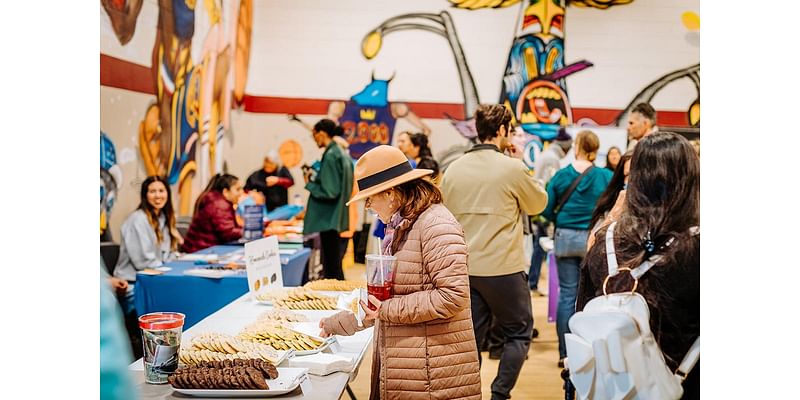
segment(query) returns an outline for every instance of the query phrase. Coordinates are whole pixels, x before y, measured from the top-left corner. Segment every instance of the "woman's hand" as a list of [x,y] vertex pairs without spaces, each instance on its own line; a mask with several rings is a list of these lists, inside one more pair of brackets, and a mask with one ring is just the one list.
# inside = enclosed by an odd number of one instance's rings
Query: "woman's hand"
[[369,321],[376,320],[378,317],[380,309],[382,302],[372,295],[368,295],[368,299],[371,304],[375,306],[376,310],[372,310],[363,300],[359,300],[361,307],[365,312],[365,316],[364,320]]
[[124,294],[128,287],[128,282],[124,280],[117,278],[113,277],[109,277],[108,279],[110,284],[112,288],[116,290],[116,292],[122,294],[123,292]]
[[340,311],[340,312],[330,317],[320,320],[319,327],[321,328],[320,335],[322,337],[328,337],[332,335],[340,335],[349,336],[354,334],[358,331],[354,314],[350,311]]
[[319,336],[325,338],[326,338],[332,335],[332,333],[326,331],[325,326],[325,319],[321,320],[320,319],[319,326],[321,329]]

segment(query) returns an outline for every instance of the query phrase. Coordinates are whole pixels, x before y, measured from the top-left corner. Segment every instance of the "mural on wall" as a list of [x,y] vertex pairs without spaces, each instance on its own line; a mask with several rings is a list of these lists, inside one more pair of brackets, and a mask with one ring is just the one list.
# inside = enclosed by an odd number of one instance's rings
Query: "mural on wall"
[[[329,104],[327,117],[342,126],[347,147],[353,159],[357,159],[365,152],[379,145],[392,143],[394,128],[398,118],[405,118],[414,126],[425,134],[430,135],[431,130],[405,103],[388,101],[388,87],[394,75],[386,80],[376,79],[373,72],[371,80],[360,92],[354,95],[347,101],[333,101]],[[310,132],[313,126],[304,122],[295,115],[289,115],[290,119],[302,123]]]
[[105,133],[101,131],[100,134],[100,232],[101,240],[107,241],[111,240],[109,225],[110,215],[116,200],[119,186],[123,183],[123,176],[122,171],[117,161],[115,145]]
[[[252,26],[252,0],[230,1],[222,4],[221,0],[204,0],[199,11],[195,0],[158,0],[158,24],[152,54],[151,72],[154,78],[156,99],[147,109],[139,128],[139,151],[147,175],[165,175],[171,185],[177,185],[178,215],[188,215],[191,209],[192,183],[197,176],[202,187],[214,173],[223,171],[224,133],[230,133],[230,109],[242,102],[247,77]],[[137,1],[109,0],[102,3],[112,22],[112,26],[121,44],[125,45],[133,35],[136,21],[141,6]],[[204,12],[209,22],[197,64],[191,52],[197,12]],[[225,24],[228,17],[236,22]]]
[[[565,0],[528,0],[523,4],[514,39],[510,49],[502,84],[500,103],[508,107],[514,116],[514,122],[523,130],[514,139],[521,144],[521,156],[529,168],[533,168],[535,157],[543,147],[543,142],[553,139],[557,134],[558,128],[572,124],[572,110],[568,98],[565,77],[593,66],[590,62],[582,60],[566,66],[564,60],[564,34]],[[384,21],[364,36],[362,43],[362,54],[368,59],[374,58],[380,50],[385,36],[394,32],[405,30],[422,30],[434,33],[446,39],[453,53],[464,99],[464,110],[465,120],[457,120],[448,116],[455,129],[471,142],[475,142],[477,134],[472,117],[480,101],[472,75],[451,16],[446,10],[439,13],[413,13],[396,16]],[[520,0],[449,0],[455,7],[470,10],[507,7],[517,4]],[[437,157],[444,171],[451,161],[459,157],[471,145],[467,143],[448,149]],[[618,0],[614,1],[577,1],[569,3],[581,6],[607,8],[613,5],[629,3],[634,0]]]
[[629,114],[635,105],[643,102],[650,103],[657,93],[672,82],[682,79],[690,79],[693,83],[696,90],[697,96],[692,102],[687,111],[687,119],[691,128],[698,128],[699,132],[700,120],[700,63],[692,66],[669,73],[661,77],[646,87],[638,94],[633,99],[617,118],[615,122],[617,126],[622,126],[626,123]]
[[455,129],[464,137],[473,141],[478,136],[471,118],[480,103],[477,89],[451,16],[446,10],[437,14],[433,13],[415,13],[405,14],[393,17],[383,22],[366,34],[362,41],[362,55],[369,60],[375,58],[382,47],[384,37],[394,32],[406,30],[422,30],[437,34],[447,40],[452,52],[460,81],[464,102],[464,113],[466,120],[462,121],[448,116]]
[[[567,4],[605,9],[614,5],[629,3],[633,0],[600,1],[528,0],[522,3],[521,14],[517,21],[515,37],[510,48],[503,79],[499,103],[505,105],[513,114],[516,121],[526,133],[538,136],[543,141],[552,140],[557,134],[559,128],[573,124],[572,109],[568,97],[565,77],[593,66],[590,62],[583,60],[565,66],[564,56],[565,20]],[[507,7],[521,2],[518,1],[489,1],[449,0],[455,7],[473,10],[484,8],[496,8]]]

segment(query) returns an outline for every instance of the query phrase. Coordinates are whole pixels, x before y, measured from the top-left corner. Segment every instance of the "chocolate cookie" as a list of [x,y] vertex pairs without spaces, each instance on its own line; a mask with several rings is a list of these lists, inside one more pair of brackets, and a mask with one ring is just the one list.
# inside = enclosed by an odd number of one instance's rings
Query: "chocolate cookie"
[[246,370],[248,375],[255,385],[257,389],[266,390],[270,389],[266,382],[263,375],[260,371],[253,367],[247,367]]

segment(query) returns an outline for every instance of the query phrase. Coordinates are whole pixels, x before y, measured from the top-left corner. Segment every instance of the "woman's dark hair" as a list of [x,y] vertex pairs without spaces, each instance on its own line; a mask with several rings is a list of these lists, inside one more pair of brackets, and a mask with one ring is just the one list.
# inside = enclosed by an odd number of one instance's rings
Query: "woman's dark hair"
[[599,197],[592,215],[591,221],[589,225],[591,230],[604,216],[606,212],[610,211],[613,207],[621,190],[623,190],[625,177],[624,170],[624,165],[632,156],[632,152],[628,152],[621,156],[617,167],[614,171],[613,175],[605,191]]
[[438,163],[431,157],[423,157],[417,164],[416,168],[425,169],[429,169],[434,171],[432,175],[430,175],[431,179],[435,179],[439,176],[440,171]]
[[148,202],[147,197],[150,185],[155,182],[161,182],[165,187],[167,195],[166,203],[162,209],[171,240],[170,244],[172,250],[177,249],[178,241],[177,237],[174,233],[176,224],[176,219],[172,203],[170,186],[166,178],[159,176],[149,176],[143,181],[140,192],[140,204],[137,209],[144,211],[148,219],[150,225],[154,231],[158,245],[164,240],[159,224],[157,210]]
[[425,157],[433,158],[432,153],[429,147],[427,134],[419,133],[412,133],[414,134],[409,134],[409,138],[413,146],[417,147],[419,148],[418,157],[421,158],[427,158]]
[[343,136],[344,132],[342,128],[333,121],[329,119],[322,119],[314,125],[313,130],[320,132],[324,132],[331,138],[338,136]]
[[398,210],[402,218],[410,220],[410,224],[404,224],[396,230],[391,246],[392,255],[396,253],[407,232],[411,227],[420,215],[432,205],[442,203],[442,194],[438,187],[432,183],[423,179],[419,178],[401,184],[392,188],[398,198],[398,201],[401,206]]
[[616,166],[612,167],[610,164],[610,153],[614,150],[616,150],[622,157],[622,153],[621,151],[618,147],[614,146],[613,146],[607,150],[606,162],[605,167],[613,172],[616,168],[624,164],[622,164],[622,160],[619,161]]
[[[694,247],[689,228],[695,226],[699,226],[699,201],[700,171],[699,160],[694,149],[688,140],[682,136],[671,132],[657,132],[643,138],[636,146],[631,162],[628,188],[626,194],[626,208],[619,220],[615,232],[616,251],[622,267],[636,267],[654,253],[661,254],[667,264],[674,262],[676,255],[692,252]],[[665,246],[671,237],[675,239],[669,246]],[[597,236],[604,235],[606,229],[601,229]],[[651,250],[647,250],[648,242],[652,243]]]
[[229,189],[240,179],[233,175],[225,173],[218,173],[211,178],[203,191],[198,195],[193,212],[196,214],[199,208],[201,202],[205,195],[210,191],[223,192],[224,189]]

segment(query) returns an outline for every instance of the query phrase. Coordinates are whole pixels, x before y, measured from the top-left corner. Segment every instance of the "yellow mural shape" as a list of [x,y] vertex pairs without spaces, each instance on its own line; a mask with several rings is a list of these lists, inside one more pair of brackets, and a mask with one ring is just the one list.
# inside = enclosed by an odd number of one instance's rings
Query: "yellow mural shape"
[[367,36],[362,43],[362,53],[367,59],[371,59],[375,57],[378,53],[381,47],[382,43],[382,34],[378,31],[374,31]]
[[688,30],[693,31],[698,31],[700,28],[700,19],[699,15],[694,12],[690,11],[686,11],[681,15],[681,19],[683,24]]
[[700,104],[699,102],[695,102],[690,108],[689,113],[690,125],[692,126],[696,126],[699,124],[700,120]]
[[455,6],[458,8],[473,10],[484,8],[502,8],[519,3],[520,0],[448,0]]

